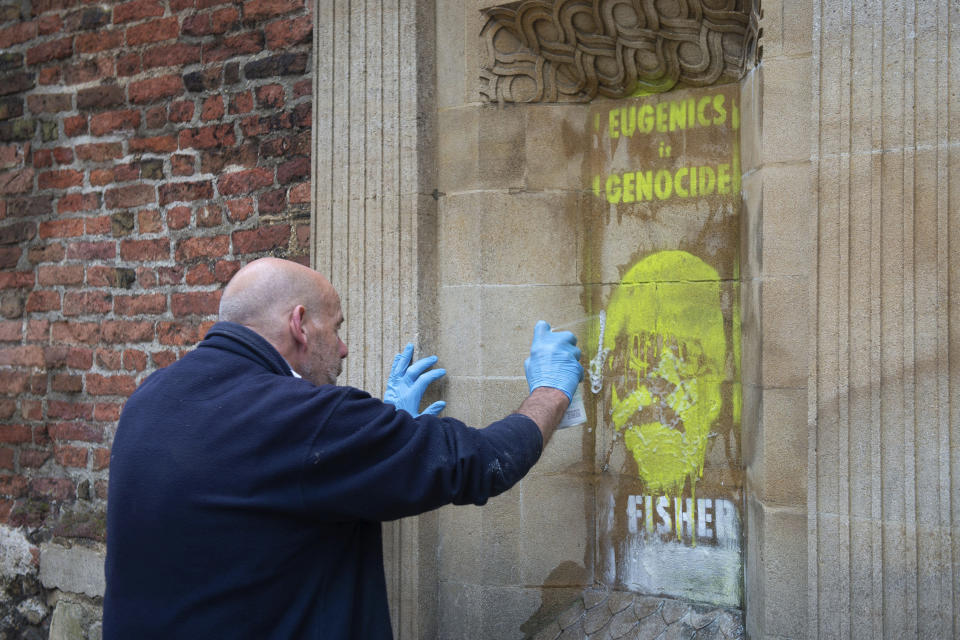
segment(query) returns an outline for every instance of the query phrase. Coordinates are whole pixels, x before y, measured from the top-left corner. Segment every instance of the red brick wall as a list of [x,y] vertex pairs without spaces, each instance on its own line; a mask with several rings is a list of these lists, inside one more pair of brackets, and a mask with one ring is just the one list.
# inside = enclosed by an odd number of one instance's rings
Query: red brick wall
[[58,535],[102,539],[110,444],[124,399],[152,371],[173,361],[196,342],[215,318],[220,286],[245,262],[268,253],[308,261],[311,91],[311,0],[137,0],[122,2],[79,0],[0,1],[0,525],[29,529],[35,541]]

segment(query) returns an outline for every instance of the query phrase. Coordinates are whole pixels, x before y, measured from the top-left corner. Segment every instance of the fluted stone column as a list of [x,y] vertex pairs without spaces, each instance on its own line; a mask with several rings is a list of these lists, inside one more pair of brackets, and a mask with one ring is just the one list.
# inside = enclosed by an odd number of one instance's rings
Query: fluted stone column
[[[317,0],[314,37],[316,69],[314,91],[313,264],[328,276],[339,292],[346,320],[342,334],[350,350],[340,381],[381,395],[393,355],[411,340],[427,351],[432,349],[431,301],[434,297],[435,169],[433,158],[434,99],[434,3],[420,0]],[[384,524],[384,550],[395,635],[399,638],[430,637],[435,597],[435,553],[436,515]]]

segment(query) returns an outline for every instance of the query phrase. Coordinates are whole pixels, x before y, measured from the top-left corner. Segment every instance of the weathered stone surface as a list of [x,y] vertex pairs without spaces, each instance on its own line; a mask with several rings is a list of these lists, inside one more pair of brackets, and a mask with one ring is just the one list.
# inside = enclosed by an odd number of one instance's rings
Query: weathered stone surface
[[57,588],[63,591],[85,594],[89,596],[102,596],[105,590],[104,561],[104,552],[75,545],[69,548],[50,543],[41,546],[40,555],[40,580],[46,588]]
[[100,640],[102,636],[102,626],[100,622],[102,618],[102,612],[100,608],[88,604],[64,599],[58,602],[51,619],[49,640]]

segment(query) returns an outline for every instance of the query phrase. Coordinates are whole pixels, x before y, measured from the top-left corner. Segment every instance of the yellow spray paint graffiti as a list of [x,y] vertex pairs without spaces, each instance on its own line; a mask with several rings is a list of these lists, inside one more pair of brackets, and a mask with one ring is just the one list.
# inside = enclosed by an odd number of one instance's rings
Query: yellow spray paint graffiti
[[604,377],[609,381],[609,404],[614,425],[635,460],[639,475],[651,493],[680,497],[689,478],[694,499],[696,479],[701,475],[710,431],[722,408],[722,387],[727,350],[723,316],[720,305],[720,283],[717,271],[695,256],[683,251],[663,251],[644,258],[628,271],[612,295],[606,310],[600,357],[605,363]]

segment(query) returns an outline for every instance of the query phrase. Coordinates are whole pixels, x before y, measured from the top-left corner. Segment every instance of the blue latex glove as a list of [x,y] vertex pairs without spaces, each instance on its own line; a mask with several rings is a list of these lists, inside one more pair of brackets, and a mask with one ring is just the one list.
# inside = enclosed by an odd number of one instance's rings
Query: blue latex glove
[[438,415],[447,404],[443,401],[436,401],[420,413],[419,409],[421,400],[428,386],[434,381],[444,376],[446,372],[444,369],[433,369],[428,371],[439,359],[435,356],[430,356],[419,360],[411,365],[414,348],[413,343],[408,343],[402,352],[396,355],[388,378],[387,387],[384,397],[384,401],[395,406],[397,410],[404,410],[416,417],[423,414]]
[[534,334],[529,357],[525,360],[525,371],[530,391],[540,387],[551,387],[563,391],[570,400],[583,376],[583,368],[579,362],[581,351],[576,347],[577,337],[570,331],[553,332],[547,322],[541,320],[535,325]]

